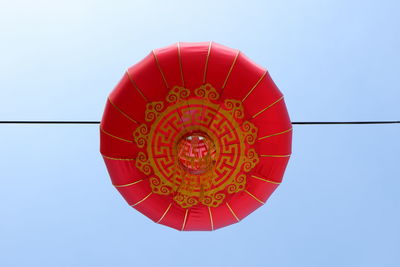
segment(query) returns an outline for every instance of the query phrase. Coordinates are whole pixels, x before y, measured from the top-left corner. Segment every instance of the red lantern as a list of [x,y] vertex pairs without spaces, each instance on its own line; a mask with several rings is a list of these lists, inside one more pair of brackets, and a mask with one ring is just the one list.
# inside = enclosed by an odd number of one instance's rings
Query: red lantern
[[179,230],[214,230],[237,222],[265,203],[281,181],[291,152],[291,124],[282,95],[265,69],[255,64],[240,52],[213,42],[205,43],[180,43],[153,51],[144,59],[127,70],[119,83],[109,96],[101,124],[101,151],[114,185],[130,205],[154,221]]

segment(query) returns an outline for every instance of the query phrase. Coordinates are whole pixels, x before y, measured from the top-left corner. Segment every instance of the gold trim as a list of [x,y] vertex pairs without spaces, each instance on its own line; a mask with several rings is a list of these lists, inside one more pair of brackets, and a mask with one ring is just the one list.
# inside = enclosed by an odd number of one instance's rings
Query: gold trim
[[292,155],[288,154],[290,155],[260,155],[260,157],[289,157]]
[[249,192],[250,191],[244,190],[244,192],[245,192],[257,201],[262,204],[266,204],[265,203]]
[[289,129],[288,129],[284,131],[277,133],[265,136],[258,138],[258,141],[271,137],[279,135],[292,131],[292,128],[291,128]]
[[156,223],[160,223],[165,216],[168,212],[170,209],[172,205],[172,204],[171,202],[161,217]]
[[227,206],[230,211],[235,218],[239,223],[240,220],[239,219],[233,210],[227,202],[226,204]]
[[229,78],[234,66],[236,63],[238,57],[240,53],[240,51],[238,50],[233,62],[228,73],[226,78],[222,87],[222,89],[224,89],[228,80],[228,78]]
[[153,193],[151,192],[141,200],[130,206],[132,206],[133,207],[141,203],[147,199],[149,197],[151,197],[149,196]]
[[253,119],[268,109],[273,106],[284,98],[284,96],[283,96],[277,100],[265,108],[260,111],[254,115],[252,116],[252,120]]
[[205,66],[203,78],[203,84],[207,83],[206,82],[206,78],[208,66],[208,63],[211,50],[212,42],[213,41],[210,41],[208,49],[208,53],[207,54]]
[[102,155],[104,158],[112,160],[128,161],[133,161],[137,159],[127,158],[115,158],[103,155]]
[[182,82],[182,86],[185,87],[185,83],[183,74],[182,63],[181,55],[180,44],[181,43],[177,42],[178,55],[179,65],[180,71]]
[[138,87],[131,76],[129,72],[129,68],[128,70],[127,68],[126,73],[129,78],[131,82],[135,88],[143,98],[147,103],[148,101],[147,97],[143,94],[143,93]]
[[258,177],[254,175],[251,175],[251,177],[252,177],[259,180],[273,184],[279,184],[277,185],[281,184],[280,182],[276,182],[271,180],[263,179],[265,178]]
[[141,179],[139,180],[128,184],[118,185],[113,184],[113,186],[118,188],[121,187],[126,187],[137,184],[138,183],[143,181],[145,180]]
[[266,75],[267,73],[267,72],[266,70],[256,83],[247,94],[242,100],[243,103],[247,98],[259,84]]
[[213,232],[214,228],[213,219],[211,210],[209,206],[208,207],[209,215],[210,217],[211,229]]
[[181,231],[183,231],[186,225],[186,222],[188,213],[188,209],[186,209],[184,220],[182,226]]
[[167,89],[169,89],[169,87],[164,74],[159,63],[156,53],[155,54],[154,50],[152,50],[152,53],[156,62],[156,64],[162,76],[162,77]]
[[137,122],[137,121],[133,119],[124,112],[113,103],[109,97],[108,100],[113,107],[124,116],[131,121],[137,124],[139,124],[139,122]]
[[100,130],[107,135],[112,137],[118,140],[124,141],[126,142],[133,143],[133,141],[129,140],[119,137],[116,136],[111,134],[106,131],[100,126]]

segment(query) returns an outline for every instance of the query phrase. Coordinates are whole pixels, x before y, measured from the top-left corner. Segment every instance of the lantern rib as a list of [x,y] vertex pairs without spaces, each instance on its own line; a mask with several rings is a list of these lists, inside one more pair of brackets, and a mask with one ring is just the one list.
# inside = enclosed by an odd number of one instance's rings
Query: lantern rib
[[258,138],[258,141],[264,140],[264,139],[275,136],[287,133],[293,130],[292,129],[291,127],[290,129],[288,129],[284,131],[269,135]]
[[166,215],[170,209],[172,205],[172,204],[171,202],[165,211],[162,215],[161,218],[155,223],[160,223]]
[[227,206],[230,211],[234,217],[238,222],[240,221],[236,214],[227,202],[226,204]]
[[139,183],[145,180],[141,179],[139,180],[138,180],[134,182],[126,184],[118,185],[113,184],[113,186],[118,188],[121,187],[126,187],[134,185]]
[[204,71],[203,80],[203,84],[207,83],[206,82],[206,78],[208,67],[209,58],[211,50],[212,45],[212,41],[209,42],[209,43],[207,55],[206,60]]
[[265,71],[256,83],[250,90],[242,100],[243,103],[247,98],[260,83],[265,76],[266,76],[267,72],[268,71]]
[[164,82],[167,89],[169,89],[169,85],[168,84],[164,73],[159,63],[158,58],[154,50],[152,50],[152,53],[155,60],[157,66],[160,72]]
[[186,209],[186,210],[183,222],[182,226],[181,231],[183,231],[186,225],[186,222],[188,213],[188,209]]
[[225,80],[223,84],[222,89],[224,89],[230,76],[233,69],[236,63],[238,57],[240,53],[240,51],[238,50],[233,62],[230,68]]
[[244,192],[245,192],[254,199],[258,202],[262,204],[266,204],[247,190],[244,190]]
[[278,182],[277,182],[263,178],[253,175],[250,176],[252,177],[259,180],[273,184],[277,184],[278,185],[282,183]]
[[124,161],[133,161],[137,159],[135,158],[120,158],[110,157],[102,154],[103,157],[107,159],[113,160]]
[[212,214],[211,209],[208,205],[208,209],[210,218],[211,229],[213,232],[214,228],[213,218]]
[[129,69],[127,69],[126,72],[127,75],[132,84],[139,93],[143,98],[146,102],[149,102],[147,98],[139,88],[135,82],[134,81],[130,73],[129,74]]
[[181,53],[180,44],[181,43],[177,42],[178,56],[179,65],[180,71],[182,82],[182,86],[185,87],[184,75],[183,73],[182,62]]
[[289,157],[292,155],[290,154],[286,155],[260,155],[260,157]]
[[108,98],[108,100],[113,107],[124,116],[131,121],[137,124],[139,124],[139,122],[132,118],[124,112],[112,102],[110,98]]
[[260,111],[254,115],[253,114],[252,119],[256,118],[258,116],[273,106],[277,103],[281,101],[284,97],[283,95],[282,97],[281,97],[277,100],[271,104]]
[[133,143],[133,141],[122,138],[114,135],[106,131],[101,127],[100,126],[100,130],[105,134],[109,136],[118,140],[124,141],[126,142]]
[[144,198],[132,205],[130,206],[134,207],[139,204],[146,200],[149,196],[150,197],[151,194],[152,196],[152,192],[149,193],[149,194],[144,197]]

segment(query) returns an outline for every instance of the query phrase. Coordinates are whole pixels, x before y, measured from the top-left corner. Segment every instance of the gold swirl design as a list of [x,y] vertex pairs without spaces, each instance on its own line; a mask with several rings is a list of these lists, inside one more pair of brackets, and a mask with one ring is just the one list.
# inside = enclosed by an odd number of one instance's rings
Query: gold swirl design
[[251,145],[253,145],[255,142],[257,138],[258,132],[258,128],[252,123],[248,121],[246,121],[242,124],[241,128],[243,132],[243,137],[245,142]]
[[[242,103],[235,99],[227,99],[220,103],[212,101],[218,100],[220,95],[211,84],[205,84],[194,90],[192,96],[190,90],[179,86],[174,86],[169,92],[164,101],[151,102],[146,105],[145,117],[146,123],[141,124],[133,133],[134,141],[141,150],[138,154],[135,165],[140,171],[149,176],[150,185],[152,192],[161,195],[170,195],[179,206],[187,208],[200,204],[210,207],[219,207],[226,199],[227,195],[242,191],[246,189],[247,174],[259,163],[259,157],[255,149],[251,147],[257,138],[258,130],[254,124],[248,121],[242,121],[245,115]],[[194,133],[203,133],[210,139],[203,142],[209,151],[196,150],[189,153],[200,153],[203,161],[197,161],[193,155],[178,153],[186,148],[178,142],[185,136]],[[204,166],[204,172],[198,173],[193,173],[188,169],[197,167],[200,163]],[[211,150],[213,154],[208,156]],[[181,164],[185,161],[185,167]]]
[[257,153],[256,152],[254,148],[250,148],[247,152],[246,155],[245,160],[242,166],[243,166],[243,170],[244,172],[248,172],[252,170],[259,162],[259,158]]
[[233,99],[225,99],[224,104],[225,107],[235,119],[243,119],[244,117],[244,109],[241,101],[240,101]]
[[209,100],[215,100],[219,99],[220,95],[219,94],[216,90],[211,84],[207,83],[207,84],[201,86],[194,91],[195,95],[199,97],[205,98]]
[[146,124],[141,124],[140,126],[136,128],[133,134],[134,140],[137,145],[139,148],[143,148],[147,143],[148,139],[148,129]]
[[150,184],[153,192],[162,195],[168,195],[172,193],[171,188],[167,186],[163,183],[161,182],[160,178],[156,176],[153,176],[149,178]]
[[190,90],[183,87],[178,86],[174,86],[172,90],[171,89],[167,95],[166,100],[166,101],[170,103],[172,103],[180,101],[187,98],[190,94]]
[[148,161],[147,155],[143,152],[139,152],[137,157],[135,166],[141,171],[145,174],[148,175],[151,173],[152,169],[152,168]]
[[146,107],[145,116],[145,120],[148,122],[150,122],[157,118],[160,114],[164,107],[164,103],[161,101],[156,101],[158,102],[153,102],[147,103]]

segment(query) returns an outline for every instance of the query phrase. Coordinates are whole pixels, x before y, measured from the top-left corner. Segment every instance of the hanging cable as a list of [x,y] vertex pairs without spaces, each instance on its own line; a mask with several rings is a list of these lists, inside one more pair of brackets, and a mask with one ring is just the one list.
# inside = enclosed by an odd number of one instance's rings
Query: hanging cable
[[[355,124],[400,124],[400,121],[338,121],[332,122],[334,121],[327,122],[329,121],[321,122],[323,121],[315,122],[307,121],[305,122],[292,122],[293,125],[334,125]],[[0,121],[0,124],[100,124],[100,121]]]

